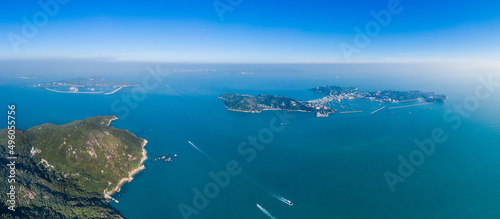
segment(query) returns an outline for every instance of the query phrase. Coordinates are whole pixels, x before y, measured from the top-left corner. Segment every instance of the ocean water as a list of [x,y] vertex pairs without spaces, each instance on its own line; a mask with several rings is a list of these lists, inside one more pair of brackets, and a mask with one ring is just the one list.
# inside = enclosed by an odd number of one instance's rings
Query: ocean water
[[[114,195],[119,202],[111,204],[127,218],[183,218],[179,208],[180,204],[193,207],[195,212],[190,218],[269,218],[256,206],[257,202],[276,218],[500,218],[500,123],[500,87],[486,100],[478,101],[478,106],[470,115],[459,117],[461,123],[444,119],[444,115],[473,96],[476,88],[480,83],[476,78],[487,73],[454,74],[378,74],[358,72],[324,73],[316,69],[312,70],[303,69],[287,74],[290,69],[275,69],[267,70],[258,68],[248,76],[235,71],[165,75],[159,87],[148,91],[127,114],[113,109],[112,103],[121,99],[123,95],[134,95],[133,88],[124,89],[112,95],[61,94],[27,86],[39,82],[22,80],[0,86],[0,105],[17,104],[19,128],[24,129],[45,123],[63,124],[97,115],[115,115],[119,117],[112,125],[117,128],[128,129],[139,137],[147,139],[149,143],[146,147],[150,158],[145,163],[146,168]],[[293,117],[281,132],[276,132],[250,162],[248,154],[238,152],[238,145],[268,128],[276,113],[268,111],[258,114],[250,114],[227,111],[218,96],[225,92],[278,94],[305,100],[322,97],[309,91],[313,86],[330,85],[356,86],[363,90],[385,89],[435,91],[450,96],[447,103],[381,111],[370,115],[379,105],[359,104],[365,112],[356,114],[331,114],[329,118],[317,118],[311,113],[289,112]],[[400,156],[409,161],[411,155],[421,151],[414,141],[432,138],[435,129],[441,130],[447,138],[444,142],[436,144],[434,153],[425,156],[404,181],[396,183],[393,192],[384,175],[387,171],[399,175]],[[228,186],[217,190],[202,209],[193,206],[194,188],[203,192],[204,187],[214,181],[208,173],[222,171],[230,161],[237,161],[242,172],[229,178]],[[142,73],[118,78],[138,83],[146,76]],[[292,201],[294,205],[290,207],[274,197],[275,193]],[[151,159],[169,154],[173,162],[159,162]],[[187,142],[192,142],[206,154],[200,153]],[[500,82],[500,74],[492,77]],[[0,122],[6,124],[4,117]]]

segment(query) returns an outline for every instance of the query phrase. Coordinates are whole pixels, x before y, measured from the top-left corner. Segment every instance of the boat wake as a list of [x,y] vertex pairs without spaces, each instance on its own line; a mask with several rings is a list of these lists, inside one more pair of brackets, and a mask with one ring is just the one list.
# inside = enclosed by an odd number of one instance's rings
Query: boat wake
[[[284,197],[272,192],[266,191],[267,194],[286,204],[290,206],[293,206],[293,203],[289,200],[285,198]],[[220,168],[221,168],[217,163],[203,151],[190,141],[188,141],[189,144],[199,152],[203,155],[211,162],[216,166]],[[257,203],[258,204],[256,204],[259,209],[270,218],[273,219],[275,219],[275,217],[271,215],[269,211],[268,211],[262,207]],[[246,179],[245,184],[248,184],[252,182],[248,180],[247,180]],[[257,189],[259,187],[255,185],[254,185]]]
[[271,197],[272,196],[282,202],[290,206],[293,206],[293,203],[289,200],[285,198],[284,197],[277,194],[271,193]]
[[271,215],[269,211],[268,211],[262,207],[257,203],[258,204],[256,204],[259,209],[270,218],[272,219],[276,219],[275,217]]
[[216,166],[219,167],[219,165],[211,158],[204,152],[191,142],[189,141],[187,142],[202,154]]

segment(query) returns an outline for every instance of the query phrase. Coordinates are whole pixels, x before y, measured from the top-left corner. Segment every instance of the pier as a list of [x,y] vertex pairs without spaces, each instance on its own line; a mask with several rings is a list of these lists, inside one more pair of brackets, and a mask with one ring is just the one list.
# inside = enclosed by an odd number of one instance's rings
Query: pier
[[385,106],[372,112],[370,113],[373,114],[385,108]]
[[53,92],[62,93],[80,94],[102,94],[103,92],[104,91],[94,92],[88,92],[72,91],[59,91],[45,87],[45,89]]
[[114,93],[122,89],[124,87],[119,87],[119,88],[111,92],[103,94],[105,95],[109,95]]
[[403,106],[393,107],[389,107],[389,109],[394,109],[403,108],[416,106],[425,105],[432,104],[432,102],[428,102],[430,103],[426,103],[416,104]]
[[364,111],[346,111],[342,112],[339,112],[344,114],[355,113],[360,113]]

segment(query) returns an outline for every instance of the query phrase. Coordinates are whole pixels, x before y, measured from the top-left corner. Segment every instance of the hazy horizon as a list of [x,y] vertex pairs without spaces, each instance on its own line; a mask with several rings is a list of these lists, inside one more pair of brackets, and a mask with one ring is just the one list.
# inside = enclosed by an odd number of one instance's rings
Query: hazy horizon
[[180,218],[237,219],[426,218],[500,218],[500,168],[500,120],[498,114],[500,107],[500,1],[402,0],[355,1],[345,0],[274,1],[252,0],[124,0],[120,1],[76,0],[3,1],[0,10],[0,104],[4,109],[0,122],[0,208],[0,218]]
[[285,1],[181,1],[150,1],[146,4],[130,1],[120,2],[48,0],[32,3],[9,1],[0,10],[0,35],[4,36],[0,42],[0,60],[23,60],[92,59],[112,61],[190,63],[291,63],[410,62],[495,62],[500,56],[500,42],[496,39],[500,32],[500,3],[487,1],[464,2],[442,1],[438,4],[433,1],[384,0],[364,3],[345,1],[314,1],[305,3]]

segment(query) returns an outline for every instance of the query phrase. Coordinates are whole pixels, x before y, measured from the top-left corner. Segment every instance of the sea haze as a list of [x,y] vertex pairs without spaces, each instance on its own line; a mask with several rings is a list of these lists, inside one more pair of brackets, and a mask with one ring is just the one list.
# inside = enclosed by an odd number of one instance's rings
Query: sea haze
[[[220,171],[230,160],[237,161],[242,169],[241,174],[231,177],[228,185],[192,218],[268,218],[256,205],[258,203],[276,218],[494,218],[500,216],[500,144],[500,116],[500,88],[487,99],[478,102],[478,108],[467,117],[461,117],[461,123],[457,129],[451,128],[457,123],[444,120],[443,115],[475,94],[475,88],[480,84],[478,77],[488,77],[488,71],[466,70],[458,71],[429,66],[416,70],[416,65],[194,65],[186,66],[160,65],[160,71],[153,73],[162,78],[161,84],[148,92],[126,116],[122,111],[113,110],[112,103],[118,101],[125,95],[134,95],[134,88],[125,88],[112,95],[61,94],[29,86],[42,82],[65,79],[62,72],[42,74],[43,78],[30,79],[2,76],[6,84],[0,85],[1,105],[16,103],[18,127],[24,129],[45,123],[63,124],[98,115],[116,115],[120,119],[113,122],[114,127],[128,130],[150,142],[146,147],[149,159],[145,163],[145,169],[113,196],[120,202],[111,204],[127,218],[183,218],[178,208],[181,203],[192,207],[195,187],[202,191],[205,185],[213,181],[208,173]],[[450,97],[447,103],[390,110],[386,109],[372,115],[370,111],[377,106],[361,106],[367,109],[359,114],[332,114],[327,118],[316,118],[312,113],[290,112],[295,118],[261,150],[251,162],[246,161],[249,155],[238,153],[238,145],[268,127],[276,113],[268,111],[257,114],[250,114],[227,111],[219,95],[226,92],[257,95],[262,94],[284,95],[301,100],[317,99],[322,95],[309,92],[310,88],[325,85],[356,86],[361,90],[417,90],[442,93]],[[411,153],[419,149],[414,140],[430,139],[435,129],[442,129],[448,140],[436,145],[435,151],[402,182],[395,184],[393,192],[383,175],[388,171],[398,175],[399,155],[407,160]],[[98,75],[109,80],[124,80],[141,85],[148,72],[140,69],[129,74],[82,72],[81,77]],[[271,195],[278,194],[293,202],[294,206],[288,206]],[[161,162],[152,160],[168,154],[173,162]],[[190,145],[189,140],[205,153],[205,156]],[[500,82],[500,75],[495,74],[492,79]],[[1,117],[0,124],[6,124],[6,118]],[[198,69],[181,73],[181,69]]]

